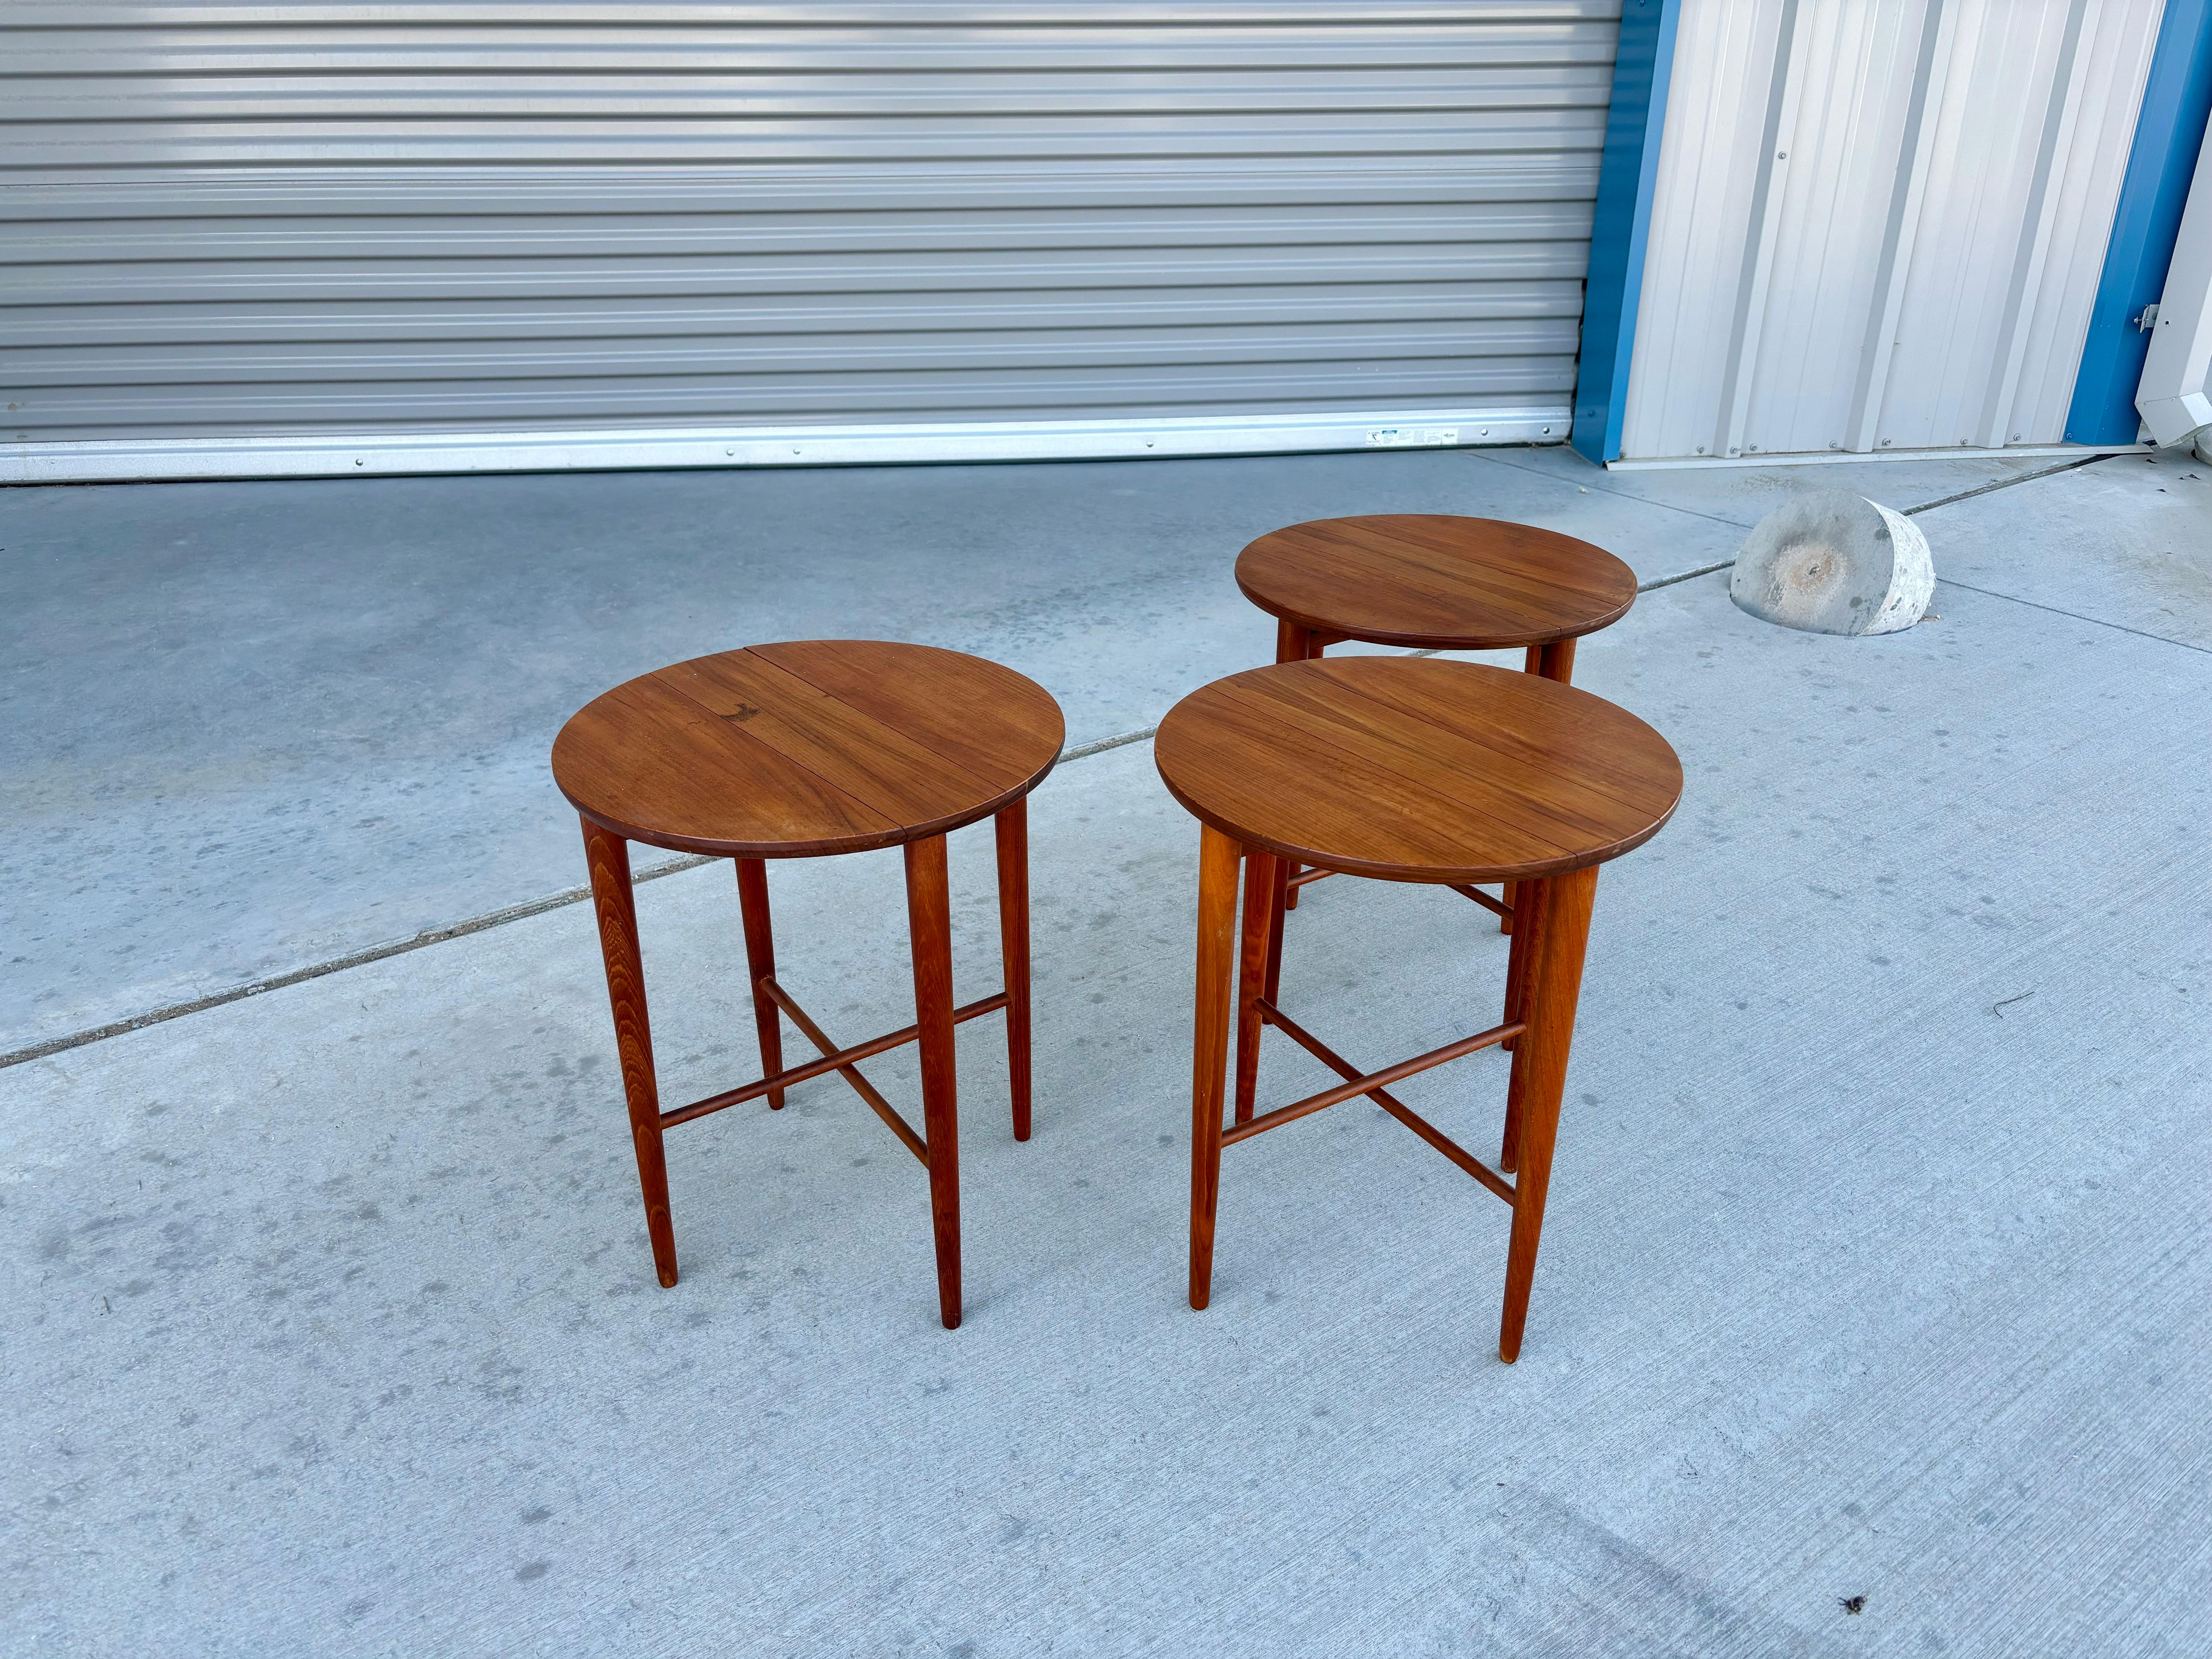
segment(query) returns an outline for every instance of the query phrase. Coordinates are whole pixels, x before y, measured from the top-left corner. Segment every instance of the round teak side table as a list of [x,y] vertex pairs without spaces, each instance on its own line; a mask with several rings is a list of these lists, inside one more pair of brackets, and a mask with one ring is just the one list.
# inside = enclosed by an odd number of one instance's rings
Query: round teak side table
[[[1050,695],[1020,674],[972,656],[927,647],[872,641],[819,641],[760,645],[682,662],[628,682],[596,698],[566,723],[551,753],[556,782],[580,815],[650,1240],[661,1285],[678,1283],[662,1136],[672,1127],[758,1097],[780,1109],[786,1088],[836,1070],[928,1170],[942,1321],[956,1328],[961,1310],[954,1025],[1005,1010],[1015,1138],[1027,1139],[1030,1125],[1030,975],[1025,797],[1053,768],[1065,738],[1061,713]],[[627,842],[734,859],[763,1077],[666,1112],[659,1106]],[[903,847],[917,1018],[907,1028],[841,1048],[777,980],[763,860],[849,853]],[[1005,984],[1000,994],[957,1007],[953,1005],[945,834],[994,814]],[[913,1041],[920,1044],[925,1133],[919,1135],[859,1072],[857,1062]],[[787,1015],[822,1054],[796,1067],[782,1066],[780,1015]]]
[[[1638,594],[1634,572],[1613,555],[1573,537],[1513,522],[1453,515],[1385,514],[1309,521],[1272,532],[1246,546],[1235,566],[1238,586],[1258,608],[1279,618],[1277,662],[1319,659],[1328,646],[1349,641],[1427,649],[1478,650],[1525,647],[1525,672],[1565,684],[1571,680],[1577,638],[1608,626],[1627,612]],[[1279,954],[1283,911],[1296,908],[1297,887],[1333,873],[1324,869],[1299,870],[1287,860],[1277,871],[1273,931]],[[1512,932],[1514,893],[1510,884],[1499,900],[1470,888],[1467,896],[1498,914],[1501,930]],[[1524,952],[1516,950],[1508,966],[1509,1002],[1525,970]]]
[[[1640,720],[1601,698],[1540,677],[1483,665],[1419,659],[1361,657],[1260,667],[1210,684],[1178,702],[1158,728],[1155,760],[1169,791],[1202,823],[1198,915],[1190,1271],[1191,1306],[1208,1304],[1221,1149],[1359,1095],[1367,1097],[1513,1208],[1499,1352],[1510,1363],[1522,1344],[1599,865],[1649,840],[1673,814],[1683,785],[1680,763],[1668,742]],[[1500,880],[1521,883],[1521,927],[1530,963],[1522,1006],[1504,1023],[1410,1060],[1365,1072],[1282,1012],[1272,975],[1269,903],[1281,864],[1291,860],[1369,878],[1455,886]],[[1485,1165],[1389,1092],[1398,1080],[1515,1036],[1499,1170]],[[1260,1037],[1272,1024],[1346,1081],[1295,1103],[1254,1115]],[[1233,1127],[1222,1126],[1239,860],[1245,866]]]

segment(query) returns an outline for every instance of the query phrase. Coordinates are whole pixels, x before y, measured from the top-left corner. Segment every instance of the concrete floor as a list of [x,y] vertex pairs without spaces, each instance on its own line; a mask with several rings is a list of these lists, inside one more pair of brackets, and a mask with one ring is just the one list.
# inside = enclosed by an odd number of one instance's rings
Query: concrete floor
[[[1504,1210],[1363,1102],[1229,1153],[1213,1308],[1182,1305],[1194,826],[1159,788],[1143,742],[1068,762],[1035,799],[1039,1132],[1011,1142],[991,1023],[962,1031],[968,1322],[937,1329],[921,1172],[834,1079],[671,1137],[681,1287],[653,1285],[587,913],[574,905],[0,1069],[6,1387],[20,1432],[0,1481],[0,1631],[20,1653],[2199,1655],[2212,1649],[2212,469],[2171,454],[2029,477],[2047,461],[1604,475],[1557,451],[974,469],[394,481],[11,491],[0,503],[14,675],[0,763],[13,812],[3,1045],[14,1049],[558,891],[581,862],[543,757],[562,717],[615,678],[744,638],[874,632],[974,648],[1034,674],[1063,699],[1074,744],[1149,726],[1182,690],[1267,655],[1269,635],[1226,578],[1233,549],[1273,523],[1360,509],[1479,511],[1557,525],[1613,547],[1653,580],[1723,561],[1781,490],[1847,484],[1902,507],[2006,485],[1920,514],[1947,584],[1922,628],[1867,641],[1788,634],[1737,613],[1718,574],[1660,587],[1583,651],[1577,678],[1668,734],[1690,781],[1675,823],[1603,878],[1543,1257],[1522,1362],[1494,1359]],[[1449,896],[1340,879],[1295,919],[1285,996],[1357,1060],[1377,1061],[1457,1036],[1493,1000],[1504,942]],[[708,865],[640,889],[665,1091],[684,1098],[753,1066],[726,869]],[[907,1003],[895,857],[778,867],[787,978],[841,1036],[897,1023]],[[1478,1056],[1406,1090],[1478,1147],[1493,1139],[1503,1058]],[[994,980],[987,836],[955,837],[962,993]],[[1318,1086],[1301,1058],[1270,1051],[1268,1097]],[[906,1056],[870,1068],[902,1107],[916,1095]]]
[[[584,878],[575,824],[550,785],[545,757],[562,720],[603,688],[646,668],[750,640],[831,635],[912,639],[979,652],[1040,678],[1066,706],[1072,745],[1152,725],[1188,689],[1273,655],[1273,629],[1226,579],[1237,548],[1279,524],[1376,508],[1476,513],[1569,528],[1619,552],[1648,580],[1732,559],[1744,532],[1790,483],[1774,471],[1607,475],[1560,448],[1071,465],[440,478],[21,489],[0,492],[0,611],[12,718],[0,730],[0,799],[16,832],[0,850],[0,1056],[539,898]],[[1888,502],[1912,506],[2052,463],[1972,461],[1801,470],[1801,486],[1859,475]]]

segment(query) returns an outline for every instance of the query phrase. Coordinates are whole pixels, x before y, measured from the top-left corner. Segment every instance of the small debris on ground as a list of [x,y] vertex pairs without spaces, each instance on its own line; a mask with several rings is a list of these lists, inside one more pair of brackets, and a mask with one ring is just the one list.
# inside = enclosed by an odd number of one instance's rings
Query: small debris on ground
[[1855,1615],[1862,1613],[1864,1608],[1867,1598],[1863,1595],[1856,1595],[1846,1598],[1840,1598],[1840,1605],[1848,1613]]
[[2027,1000],[2035,994],[2034,990],[2014,997],[2003,1000],[1992,1006],[1992,1012],[2001,1018],[2004,1018],[2002,1013],[2002,1007]]

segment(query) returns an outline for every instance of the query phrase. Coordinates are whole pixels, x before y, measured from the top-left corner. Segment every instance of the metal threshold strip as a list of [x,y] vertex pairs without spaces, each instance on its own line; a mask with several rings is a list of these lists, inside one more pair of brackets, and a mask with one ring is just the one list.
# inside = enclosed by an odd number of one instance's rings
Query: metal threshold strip
[[0,445],[0,484],[290,477],[1129,459],[1565,443],[1572,411],[1562,404],[1373,409],[1310,413],[765,428],[621,428],[62,441]]

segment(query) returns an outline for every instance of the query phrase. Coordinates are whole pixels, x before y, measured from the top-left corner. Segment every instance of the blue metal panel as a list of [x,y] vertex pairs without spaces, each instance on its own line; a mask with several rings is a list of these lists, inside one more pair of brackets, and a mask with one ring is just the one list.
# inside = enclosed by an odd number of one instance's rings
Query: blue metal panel
[[[1680,0],[1627,0],[1624,6],[1598,190],[1585,295],[1571,442],[1579,453],[1601,465],[1620,457],[1633,343],[1667,96],[1679,19]],[[2212,0],[2193,0],[2200,8]]]
[[[2136,131],[2124,179],[2063,436],[2069,442],[2093,444],[2132,443],[2141,424],[2134,399],[2148,348],[2148,334],[2136,327],[2136,318],[2160,298],[2212,104],[2212,0],[2168,0],[2143,95]],[[1605,208],[1601,178],[1599,211]]]

